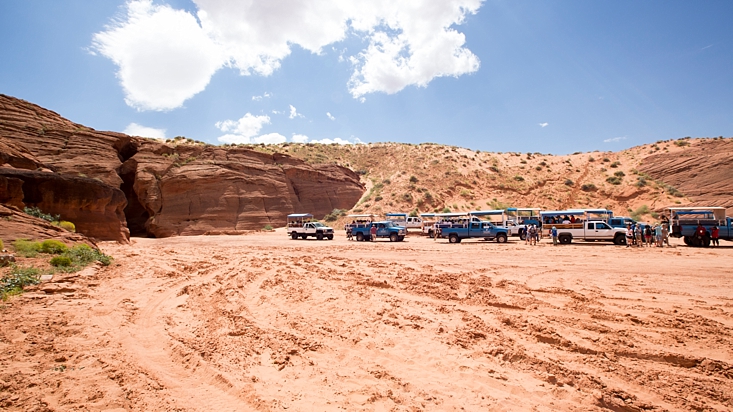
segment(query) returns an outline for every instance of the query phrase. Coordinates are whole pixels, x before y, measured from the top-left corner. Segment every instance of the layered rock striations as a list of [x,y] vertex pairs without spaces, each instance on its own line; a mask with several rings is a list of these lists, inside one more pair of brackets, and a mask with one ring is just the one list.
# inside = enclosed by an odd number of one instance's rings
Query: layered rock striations
[[69,121],[55,113],[18,99],[0,94],[0,201],[20,207],[37,206],[47,213],[58,214],[76,224],[79,231],[99,239],[126,240],[130,234],[156,236],[191,235],[218,232],[225,233],[283,225],[289,212],[310,212],[320,218],[335,208],[350,209],[365,192],[358,175],[349,169],[334,165],[312,165],[286,155],[271,155],[239,147],[219,147],[200,144],[171,144],[110,132],[100,132]]
[[697,140],[692,144],[674,153],[654,154],[643,159],[638,169],[642,172],[677,189],[692,201],[693,205],[722,206],[727,208],[729,212],[733,212],[733,155],[733,140],[729,139],[706,140]]

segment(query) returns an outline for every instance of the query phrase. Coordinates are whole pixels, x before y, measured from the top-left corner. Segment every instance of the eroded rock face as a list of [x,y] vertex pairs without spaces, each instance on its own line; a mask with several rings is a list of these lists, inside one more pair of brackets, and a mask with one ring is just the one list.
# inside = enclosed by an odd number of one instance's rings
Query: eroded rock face
[[287,213],[309,212],[320,218],[335,209],[350,209],[363,194],[364,188],[356,174],[348,169],[333,165],[312,165],[285,155],[270,155],[243,148],[210,146],[201,144],[169,144],[112,132],[100,132],[64,119],[56,113],[12,97],[0,95],[0,160],[7,169],[48,170],[25,174],[5,173],[5,197],[20,207],[17,178],[22,180],[22,204],[39,207],[46,213],[58,214],[76,224],[79,231],[100,239],[122,240],[127,234],[127,227],[135,235],[169,236],[202,234],[214,231],[233,231],[285,225]]
[[704,140],[675,154],[662,154],[650,155],[643,160],[639,168],[640,171],[675,188],[693,201],[693,205],[722,206],[727,208],[729,213],[733,211],[733,142],[730,138],[725,140]]
[[55,239],[60,240],[70,246],[75,244],[84,243],[96,247],[95,243],[81,233],[70,232],[57,226],[52,225],[47,221],[31,216],[12,206],[5,206],[0,204],[0,239],[2,239],[6,246],[18,239],[29,239],[41,241],[48,239]]
[[356,173],[345,168],[329,165],[311,166],[297,159],[282,155],[270,155],[242,148],[222,148],[210,146],[177,146],[173,148],[162,144],[146,141],[141,143],[136,154],[126,162],[121,169],[127,177],[134,171],[134,192],[127,197],[136,197],[140,207],[131,205],[127,213],[130,218],[130,230],[139,230],[142,223],[147,232],[157,237],[200,234],[215,231],[232,231],[262,228],[267,225],[278,226],[285,224],[287,214],[303,210],[322,216],[336,208],[350,209],[364,192]]
[[52,172],[34,171],[5,168],[0,168],[0,188],[3,179],[13,183],[21,182],[22,206],[16,201],[6,203],[17,206],[37,207],[46,213],[53,215],[61,215],[62,219],[74,222],[77,231],[90,237],[125,242],[129,239],[129,233],[123,211],[127,203],[121,190],[94,179],[57,174]]

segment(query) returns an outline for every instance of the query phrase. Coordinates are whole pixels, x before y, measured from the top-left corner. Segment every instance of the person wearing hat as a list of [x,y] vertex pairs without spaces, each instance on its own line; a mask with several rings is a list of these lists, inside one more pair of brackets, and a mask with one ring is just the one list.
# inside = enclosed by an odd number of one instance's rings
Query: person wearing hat
[[630,223],[627,223],[626,234],[626,248],[630,247],[634,240],[634,231]]

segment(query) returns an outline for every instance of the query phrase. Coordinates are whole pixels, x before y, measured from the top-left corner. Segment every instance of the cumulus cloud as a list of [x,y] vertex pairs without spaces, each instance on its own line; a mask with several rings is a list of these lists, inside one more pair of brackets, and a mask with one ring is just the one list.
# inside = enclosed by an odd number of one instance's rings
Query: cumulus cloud
[[292,138],[292,142],[297,143],[307,143],[309,139],[308,136],[300,134],[293,134]]
[[284,137],[276,133],[261,136],[257,136],[264,125],[271,123],[268,115],[255,116],[250,113],[246,113],[243,117],[238,120],[228,120],[217,122],[214,126],[226,134],[218,138],[219,142],[241,144],[252,143],[278,143],[286,141],[273,141]]
[[124,14],[111,23],[105,30],[94,35],[92,51],[100,53],[113,61],[118,67],[117,75],[123,88],[128,105],[143,110],[169,110],[180,106],[187,100],[204,89],[215,72],[225,66],[237,69],[243,75],[269,75],[279,68],[295,45],[316,54],[322,54],[323,48],[342,41],[348,36],[357,36],[367,47],[345,58],[341,53],[337,58],[352,63],[353,71],[347,86],[353,97],[362,100],[364,95],[375,92],[395,93],[410,85],[425,86],[436,77],[461,75],[478,71],[479,59],[465,47],[465,36],[454,28],[464,22],[467,16],[477,12],[484,0],[415,0],[411,1],[375,0],[315,0],[311,1],[289,0],[256,1],[246,0],[193,0],[197,10],[195,14],[166,5],[154,5],[152,0],[127,0]]
[[603,140],[604,143],[609,143],[618,142],[624,140],[628,137],[624,136],[620,136],[622,137],[617,137],[606,139]]
[[335,119],[335,117],[330,114],[332,113],[328,112],[327,111],[326,115],[330,120],[334,121]]
[[166,129],[160,129],[143,126],[136,123],[130,123],[123,131],[123,133],[132,136],[136,136],[153,138],[158,139],[166,139]]
[[294,106],[290,105],[289,104],[290,111],[289,118],[292,119],[296,118],[297,117],[303,118],[304,117],[302,114],[298,113],[296,108]]
[[213,74],[228,61],[223,48],[204,32],[193,15],[181,10],[176,10],[166,5],[153,5],[151,0],[128,1],[126,15],[109,25],[106,30],[93,36],[93,49],[112,60],[118,67],[117,76],[122,86],[127,104],[140,110],[170,110],[181,106],[185,100],[204,90]]
[[549,123],[545,122],[543,123],[539,123],[539,127],[540,126],[543,128],[549,125]]

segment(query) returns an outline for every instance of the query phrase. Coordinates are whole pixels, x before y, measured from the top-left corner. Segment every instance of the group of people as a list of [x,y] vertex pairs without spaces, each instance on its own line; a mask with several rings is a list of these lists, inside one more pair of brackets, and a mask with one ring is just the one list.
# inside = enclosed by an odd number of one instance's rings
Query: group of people
[[577,218],[573,215],[565,215],[561,216],[560,215],[556,216],[550,216],[545,219],[545,224],[567,224],[582,223],[583,220],[581,218]]
[[526,227],[525,244],[536,245],[540,239],[540,230],[536,224],[531,224]]
[[666,244],[669,248],[669,225],[666,223],[651,225],[647,225],[640,223],[630,224],[629,222],[626,229],[626,246],[629,247],[633,246],[640,247],[650,247],[654,246],[658,247],[662,247]]
[[719,229],[717,225],[713,225],[709,233],[703,225],[699,223],[696,229],[695,236],[696,237],[701,240],[709,236],[710,238],[710,242],[711,246],[719,246]]

